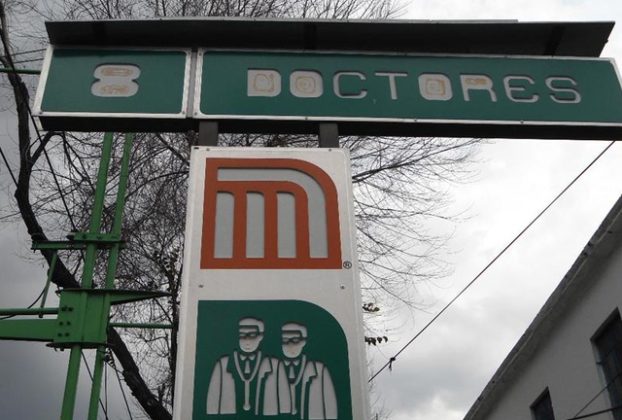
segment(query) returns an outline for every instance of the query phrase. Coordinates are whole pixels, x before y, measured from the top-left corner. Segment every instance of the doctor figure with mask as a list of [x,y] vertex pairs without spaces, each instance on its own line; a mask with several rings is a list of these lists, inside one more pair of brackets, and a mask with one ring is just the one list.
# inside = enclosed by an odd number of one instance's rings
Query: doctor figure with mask
[[302,420],[322,420],[337,419],[338,405],[335,391],[329,370],[322,362],[311,360],[305,355],[303,351],[308,339],[306,326],[298,323],[292,322],[283,325],[281,330],[282,342],[282,350],[285,357],[283,361],[287,375],[291,398],[291,413]]
[[207,396],[207,414],[229,414],[252,413],[256,416],[260,415],[269,416],[291,412],[291,407],[288,383],[283,365],[277,358],[264,355],[260,349],[264,334],[264,322],[258,319],[250,317],[243,317],[238,324],[238,349],[234,350],[232,354],[223,356],[215,363],[210,379]]

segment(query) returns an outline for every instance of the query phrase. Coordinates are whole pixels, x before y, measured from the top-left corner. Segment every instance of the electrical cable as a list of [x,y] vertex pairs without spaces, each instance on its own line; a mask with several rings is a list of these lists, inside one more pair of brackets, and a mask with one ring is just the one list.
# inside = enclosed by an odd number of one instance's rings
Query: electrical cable
[[614,411],[614,410],[618,410],[622,409],[622,405],[618,405],[613,407],[601,410],[583,415],[576,417],[574,417],[567,420],[575,420],[584,419],[596,416],[602,414]]
[[[611,384],[622,375],[622,369],[592,398],[571,418],[567,420],[573,420],[582,418],[586,418],[586,416],[581,416],[584,410],[594,402],[604,391],[608,389]],[[619,407],[614,407],[608,410],[613,410]],[[601,414],[599,413],[593,413],[590,415]]]
[[[108,410],[108,363],[104,362],[104,398],[106,410],[106,413]],[[106,415],[106,420],[108,420],[108,418]]]
[[[80,350],[80,354],[85,365],[88,374],[91,381],[93,381],[93,377],[92,373],[85,356],[82,350]],[[104,413],[107,420],[108,420],[108,416],[107,411],[102,401],[101,396],[98,397],[100,407],[101,407]]]
[[[45,287],[38,296],[27,308],[28,309],[32,308],[42,297],[45,292]],[[8,319],[13,318],[18,315],[10,315],[6,316],[0,317],[0,321]]]
[[[13,64],[20,64],[34,62],[41,61],[45,58],[42,57],[40,58],[30,59],[26,60],[14,61]],[[14,66],[13,68],[15,68]]]
[[0,147],[0,154],[6,166],[15,185],[17,187],[18,184],[15,176],[12,169],[9,165],[8,161],[4,152],[1,146]]
[[114,356],[111,352],[111,359],[112,367],[115,372],[119,385],[119,387],[127,409],[129,417],[129,420],[133,420],[133,418],[127,398],[122,383],[119,372],[114,365]]
[[[41,49],[37,49],[24,51],[17,52],[12,54],[12,56],[16,56],[28,54],[33,53],[46,51],[47,48],[39,48]],[[2,56],[5,57],[7,56]]]
[[[60,195],[61,200],[66,211],[73,230],[77,232],[77,229],[63,193],[59,182],[46,149],[42,141],[41,134],[36,123],[32,110],[28,101],[24,101],[31,121],[37,136],[37,137],[43,148],[43,153],[50,168],[53,179]],[[15,64],[10,54],[8,54],[8,43],[1,27],[0,30],[0,37],[3,45],[4,45],[7,52],[6,58],[12,68],[15,68]]]
[[480,271],[459,293],[455,296],[418,332],[393,356],[376,372],[368,380],[369,383],[388,367],[392,370],[392,363],[396,361],[397,357],[407,348],[425,331],[460,297],[516,242],[567,190],[575,184],[577,180],[591,168],[616,142],[612,141],[563,189],[535,218],[534,218]]

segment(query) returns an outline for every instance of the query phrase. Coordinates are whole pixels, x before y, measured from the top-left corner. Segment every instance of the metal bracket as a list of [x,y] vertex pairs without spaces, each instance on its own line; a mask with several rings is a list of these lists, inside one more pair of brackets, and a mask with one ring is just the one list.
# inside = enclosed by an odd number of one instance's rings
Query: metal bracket
[[54,250],[84,250],[88,244],[96,244],[101,249],[107,249],[119,244],[123,249],[125,246],[125,241],[122,240],[119,235],[104,233],[75,232],[67,236],[68,241],[46,241],[34,240],[30,249],[37,250],[51,249]]
[[0,310],[0,315],[14,316],[19,315],[50,315],[57,314],[57,319],[13,319],[0,321],[0,339],[6,339],[32,341],[48,341],[50,347],[63,348],[69,348],[77,344],[85,348],[93,348],[106,345],[107,333],[111,305],[121,304],[171,295],[164,292],[142,291],[110,289],[81,289],[63,289],[60,293],[60,303],[58,308],[28,308]]
[[218,131],[219,133],[218,123],[215,121],[203,121],[199,123],[199,130],[198,141],[197,145],[202,146],[218,146]]
[[339,148],[339,140],[338,125],[335,123],[319,123],[319,148]]

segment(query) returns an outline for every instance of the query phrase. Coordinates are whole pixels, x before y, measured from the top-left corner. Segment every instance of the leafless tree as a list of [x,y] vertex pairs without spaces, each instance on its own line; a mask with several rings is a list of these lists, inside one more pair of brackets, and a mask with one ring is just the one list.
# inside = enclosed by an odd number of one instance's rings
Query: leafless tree
[[[383,137],[348,137],[341,139],[341,145],[351,151],[359,252],[366,313],[376,314],[378,305],[391,308],[396,302],[416,307],[417,299],[413,286],[446,274],[447,268],[436,255],[444,240],[425,229],[428,219],[448,217],[443,210],[448,198],[443,191],[444,183],[458,181],[468,176],[468,162],[478,141],[470,139],[401,138]],[[194,134],[141,133],[136,136],[130,170],[130,179],[122,236],[128,242],[119,262],[117,288],[170,291],[171,298],[126,306],[114,314],[115,318],[140,322],[164,322],[173,324],[173,330],[136,330],[119,333],[111,329],[109,340],[129,387],[146,414],[152,419],[169,419],[174,381],[179,294],[181,283],[185,203],[190,147],[197,141]],[[15,197],[19,214],[33,238],[61,237],[71,230],[85,230],[88,225],[94,191],[93,183],[99,162],[101,134],[92,135],[46,132],[38,140],[30,116],[31,91],[19,74],[7,73],[17,113],[20,162]],[[17,60],[11,42],[9,13],[27,12],[41,19],[109,19],[166,16],[233,16],[328,18],[391,18],[401,9],[390,0],[73,0],[41,2],[33,0],[0,0],[0,31],[2,35],[2,67],[12,68]],[[221,135],[220,143],[233,147],[316,147],[316,140],[306,135]],[[79,254],[64,254],[55,271],[54,282],[61,287],[77,287],[81,261]],[[117,139],[111,173],[110,195],[114,194],[122,143]],[[114,209],[109,205],[105,210],[105,228],[111,224]],[[43,255],[49,263],[53,254],[44,251]]]

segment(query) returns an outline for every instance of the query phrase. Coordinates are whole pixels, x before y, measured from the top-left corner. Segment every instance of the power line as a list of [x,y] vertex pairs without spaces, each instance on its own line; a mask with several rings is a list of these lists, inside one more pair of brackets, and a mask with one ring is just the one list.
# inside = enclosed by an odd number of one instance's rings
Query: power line
[[[27,306],[27,309],[29,309],[33,307],[42,297],[45,292],[45,287],[38,296],[31,304]],[[12,318],[18,315],[8,315],[6,316],[0,317],[0,320],[4,320]]]
[[[585,418],[598,414],[601,412],[596,413],[592,413],[587,415],[581,416],[584,410],[588,407],[606,390],[612,385],[614,381],[618,379],[622,375],[622,371],[620,371],[592,398],[572,417],[567,420],[573,420]],[[614,407],[605,411],[608,411],[616,409],[621,407]]]
[[[42,48],[38,49],[24,51],[21,51],[13,53],[12,56],[16,56],[28,54],[33,53],[41,52],[46,51],[46,48]],[[5,57],[7,56],[2,56]]]
[[15,185],[17,187],[18,184],[15,176],[14,175],[12,168],[9,165],[8,161],[4,152],[1,146],[0,147],[0,154],[6,166]]
[[426,330],[461,296],[518,240],[566,191],[602,157],[604,153],[608,151],[616,142],[612,140],[572,181],[571,181],[571,182],[529,223],[475,276],[457,295],[453,298],[411,339],[375,373],[371,376],[368,382],[370,382],[388,367],[391,369],[392,363],[396,361],[397,357],[407,348]]
[[13,64],[18,64],[29,63],[34,62],[41,61],[45,58],[41,57],[40,58],[28,59],[26,60],[14,61]]
[[126,406],[130,420],[133,420],[133,418],[127,398],[122,383],[119,372],[114,365],[115,364],[114,360],[114,356],[115,355],[111,354],[111,359],[112,367],[115,372],[119,385],[120,390]]
[[[38,139],[43,149],[43,153],[50,168],[54,182],[60,195],[61,200],[68,216],[71,225],[73,230],[77,232],[77,229],[63,193],[59,182],[44,144],[42,140],[41,135],[32,112],[29,102],[25,100],[25,103],[30,119],[32,123]],[[0,29],[0,37],[7,53],[6,57],[9,63],[10,67],[15,68],[15,64],[11,56],[8,52],[9,45],[1,27]]]
[[[93,381],[93,377],[92,373],[85,356],[83,352],[81,350],[80,352],[81,356],[87,370],[90,379]],[[101,396],[98,397],[99,401],[99,404],[103,411],[105,415],[106,420],[108,420],[108,414],[106,409],[102,401]]]

